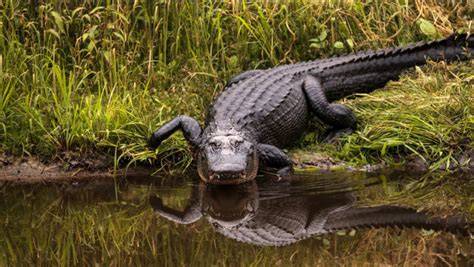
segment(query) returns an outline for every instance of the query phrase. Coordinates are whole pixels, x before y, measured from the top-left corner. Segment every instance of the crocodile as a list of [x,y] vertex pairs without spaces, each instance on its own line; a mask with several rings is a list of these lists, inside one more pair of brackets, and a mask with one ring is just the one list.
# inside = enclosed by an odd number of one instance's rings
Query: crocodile
[[214,228],[219,233],[229,238],[242,242],[263,246],[282,246],[289,245],[314,236],[326,234],[341,230],[382,228],[386,227],[426,229],[449,232],[460,235],[470,235],[473,224],[462,216],[436,217],[424,212],[418,212],[413,208],[390,205],[363,207],[354,206],[354,195],[352,191],[346,189],[340,190],[315,188],[318,193],[285,189],[294,187],[279,183],[275,186],[259,185],[255,180],[244,184],[225,186],[218,186],[201,183],[195,187],[184,211],[179,211],[164,205],[161,199],[156,196],[150,197],[150,203],[155,212],[162,217],[179,224],[191,224],[204,217]]
[[331,130],[326,136],[335,137],[353,132],[357,124],[356,117],[348,106],[332,102],[357,93],[367,93],[384,86],[388,81],[397,79],[405,69],[426,63],[428,59],[435,61],[468,60],[474,52],[474,36],[466,34],[455,34],[441,40],[415,43],[402,47],[368,51],[294,64],[284,65],[264,70],[251,70],[240,74],[232,78],[211,105],[203,129],[195,119],[185,115],[179,116],[166,123],[153,133],[148,141],[148,147],[155,149],[175,131],[180,130],[190,145],[194,157],[197,161],[197,170],[201,179],[205,182],[215,184],[237,184],[252,180],[256,177],[259,168],[275,169],[278,176],[292,172],[292,161],[281,149],[301,134],[307,125],[311,113],[329,126]]

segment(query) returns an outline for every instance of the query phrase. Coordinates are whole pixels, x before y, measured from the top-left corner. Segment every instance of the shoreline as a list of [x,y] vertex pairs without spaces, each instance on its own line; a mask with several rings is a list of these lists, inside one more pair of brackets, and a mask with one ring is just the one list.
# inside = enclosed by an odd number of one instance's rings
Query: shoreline
[[[134,176],[149,176],[155,173],[170,175],[174,171],[180,171],[185,172],[185,170],[173,169],[166,171],[156,171],[160,168],[156,165],[139,163],[130,165],[122,164],[117,168],[110,164],[110,160],[99,159],[79,161],[77,160],[66,161],[60,160],[54,160],[48,163],[43,163],[39,160],[33,157],[20,158],[2,155],[0,158],[0,182],[27,183],[62,181],[72,181],[107,178]],[[425,173],[430,172],[428,163],[418,158],[413,158],[403,163],[395,164],[389,164],[385,162],[356,166],[320,153],[297,150],[289,153],[294,163],[294,168],[296,172],[303,171],[336,171],[359,172],[371,173],[391,169],[395,169],[404,171],[408,173]],[[463,159],[464,163],[459,166],[453,167],[446,170],[444,166],[433,171],[465,172],[469,173],[474,172],[474,149],[459,157]]]

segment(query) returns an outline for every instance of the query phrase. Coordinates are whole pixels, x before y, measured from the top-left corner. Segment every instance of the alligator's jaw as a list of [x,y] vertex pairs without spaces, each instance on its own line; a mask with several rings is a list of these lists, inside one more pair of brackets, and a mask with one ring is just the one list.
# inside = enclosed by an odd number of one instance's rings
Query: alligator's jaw
[[207,157],[201,152],[198,158],[198,172],[201,180],[207,183],[219,185],[232,185],[239,184],[254,180],[257,174],[258,168],[258,157],[257,152],[254,150],[249,153],[246,153],[245,158],[239,157],[233,161],[244,161],[243,164],[226,163],[229,162],[233,162],[232,157],[219,155],[215,155],[216,158],[222,157],[225,163],[219,164],[209,164]]

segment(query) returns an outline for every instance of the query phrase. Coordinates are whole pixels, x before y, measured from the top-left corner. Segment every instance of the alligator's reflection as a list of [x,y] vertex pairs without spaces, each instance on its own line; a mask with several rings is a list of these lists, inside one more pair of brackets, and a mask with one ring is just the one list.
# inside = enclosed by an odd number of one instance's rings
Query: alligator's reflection
[[462,217],[450,217],[446,218],[432,217],[425,213],[417,212],[413,209],[394,206],[360,207],[353,207],[354,198],[352,191],[326,193],[290,191],[291,185],[285,184],[281,186],[259,186],[255,182],[232,186],[216,186],[201,184],[194,188],[192,195],[183,213],[163,205],[161,199],[155,196],[150,198],[150,202],[154,210],[163,217],[181,224],[187,224],[195,222],[204,216],[215,228],[219,232],[226,236],[239,241],[266,246],[276,246],[287,245],[312,236],[331,232],[342,229],[369,227],[373,228],[393,226],[400,227],[412,227],[448,231],[463,234],[469,233],[469,223]]

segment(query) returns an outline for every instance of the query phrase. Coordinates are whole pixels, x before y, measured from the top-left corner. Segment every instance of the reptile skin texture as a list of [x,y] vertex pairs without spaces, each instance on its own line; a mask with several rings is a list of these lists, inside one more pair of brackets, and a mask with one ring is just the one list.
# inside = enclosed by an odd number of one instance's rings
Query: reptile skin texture
[[[254,137],[257,142],[279,146],[283,146],[300,134],[308,122],[310,106],[326,107],[329,103],[355,93],[367,93],[383,86],[389,81],[398,78],[402,71],[410,67],[425,64],[427,58],[435,61],[444,60],[449,61],[468,58],[468,53],[474,54],[474,36],[459,35],[438,41],[416,43],[403,48],[385,49],[374,51],[369,51],[343,56],[282,66],[262,71],[250,77],[232,84],[226,88],[215,100],[210,110],[207,120],[208,124],[218,124],[230,121],[244,129]],[[305,86],[305,80],[307,76],[317,79],[321,85],[322,92],[315,90],[310,86]],[[309,103],[308,99],[313,99],[313,103]],[[325,113],[324,108],[319,113]]]

